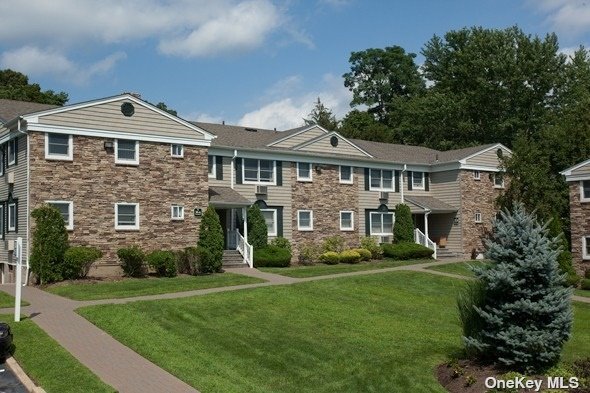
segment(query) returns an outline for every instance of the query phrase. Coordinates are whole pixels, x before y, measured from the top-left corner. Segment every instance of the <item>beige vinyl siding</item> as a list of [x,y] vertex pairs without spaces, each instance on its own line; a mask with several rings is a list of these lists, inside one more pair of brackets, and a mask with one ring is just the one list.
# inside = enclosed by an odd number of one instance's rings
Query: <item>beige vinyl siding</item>
[[216,186],[231,187],[231,168],[232,158],[223,156],[222,160],[223,168],[223,179],[221,180],[216,179],[216,177],[209,177],[208,181],[210,186]]
[[131,101],[122,99],[117,101],[67,111],[59,113],[40,116],[39,122],[43,124],[70,127],[112,131],[117,132],[127,132],[140,134],[203,140],[203,134],[196,131],[178,122],[168,118],[157,112],[132,102],[135,108],[134,116],[126,117],[121,112],[122,103]]
[[[497,168],[500,163],[497,153],[498,148],[493,148],[485,152],[479,154],[465,161],[467,165],[480,166],[484,166],[493,168]],[[502,149],[504,155],[508,155],[509,151]]]
[[356,148],[352,146],[348,143],[340,139],[337,147],[333,147],[330,142],[331,137],[326,137],[311,144],[297,150],[301,151],[323,153],[339,155],[343,155],[350,156],[348,155],[367,157],[367,155],[360,151]]
[[577,176],[590,175],[590,163],[580,167],[573,171],[572,170],[571,176]]
[[[460,187],[459,170],[436,172],[430,174],[430,195],[460,210],[461,202],[461,194]],[[431,239],[443,235],[447,235],[447,248],[458,253],[462,253],[462,240],[461,219],[457,225],[454,225],[454,218],[458,213],[450,214],[431,214],[429,217],[429,226]]]
[[[381,201],[379,199],[380,191],[369,191],[365,190],[365,179],[364,168],[355,168],[355,182],[357,182],[358,191],[359,211],[358,224],[359,222],[359,236],[363,237],[366,236],[366,224],[365,209],[376,209],[381,205]],[[393,210],[397,204],[401,202],[401,193],[390,191],[387,205],[389,209]]]
[[325,131],[317,127],[314,127],[306,131],[295,135],[294,135],[283,141],[272,146],[274,147],[289,148],[296,146],[305,142],[321,136],[325,135]]

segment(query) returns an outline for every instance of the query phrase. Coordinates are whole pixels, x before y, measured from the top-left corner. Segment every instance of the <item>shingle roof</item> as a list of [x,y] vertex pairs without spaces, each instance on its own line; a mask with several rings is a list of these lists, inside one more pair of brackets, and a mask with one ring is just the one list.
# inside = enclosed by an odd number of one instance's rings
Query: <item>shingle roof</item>
[[496,143],[490,143],[492,144],[481,145],[469,147],[465,148],[439,152],[438,163],[443,163],[454,162],[463,159],[488,148],[497,145]]
[[190,122],[203,129],[212,133],[217,136],[212,142],[212,146],[233,147],[258,148],[263,148],[272,141],[277,138],[287,136],[283,132],[271,130],[250,128],[239,126],[199,122]]
[[424,209],[427,209],[434,213],[448,213],[457,212],[458,209],[436,198],[429,196],[406,196],[405,199],[415,205]]
[[247,199],[233,189],[229,187],[215,186],[209,186],[209,203],[215,206],[248,206],[253,203]]
[[402,162],[412,164],[429,164],[435,161],[436,155],[438,151],[426,147],[385,143],[381,142],[368,141],[356,139],[351,139],[349,140],[378,159],[383,160],[397,162]]
[[57,105],[42,104],[38,103],[21,101],[6,99],[0,99],[0,123],[4,123],[13,119],[21,115],[37,112],[58,107]]

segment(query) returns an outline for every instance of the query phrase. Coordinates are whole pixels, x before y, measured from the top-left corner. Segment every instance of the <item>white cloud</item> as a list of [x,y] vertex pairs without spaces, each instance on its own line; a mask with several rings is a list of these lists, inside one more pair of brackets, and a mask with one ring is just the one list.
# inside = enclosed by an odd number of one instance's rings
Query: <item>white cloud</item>
[[546,19],[553,29],[562,35],[569,36],[577,36],[590,31],[590,3],[586,0],[529,0],[528,4],[537,9],[542,13],[546,14]]
[[118,52],[110,55],[96,63],[82,66],[74,63],[61,53],[57,51],[49,49],[43,50],[33,46],[26,46],[10,51],[6,51],[0,55],[0,67],[5,68],[9,68],[21,72],[30,76],[52,75],[64,80],[70,81],[76,84],[84,84],[92,77],[98,75],[108,73],[115,66],[117,62],[126,58],[125,52]]

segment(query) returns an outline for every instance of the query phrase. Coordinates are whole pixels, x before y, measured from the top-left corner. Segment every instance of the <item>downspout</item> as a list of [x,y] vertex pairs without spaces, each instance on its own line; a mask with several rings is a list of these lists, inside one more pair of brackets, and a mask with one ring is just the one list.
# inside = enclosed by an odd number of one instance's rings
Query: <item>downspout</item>
[[424,225],[425,233],[425,242],[424,246],[428,247],[429,234],[428,221],[428,217],[431,213],[431,210],[429,209],[425,209],[425,218],[424,222],[425,226]]
[[[27,133],[21,129],[21,122],[22,118],[20,116],[17,121],[17,132],[21,133],[26,135],[27,147],[26,146],[27,162],[27,176],[26,193],[27,197],[26,204],[26,214],[25,218],[26,228],[26,233],[25,237],[26,241],[26,268],[25,281],[24,286],[28,285],[29,273],[29,266],[30,240],[29,236],[30,232],[30,221],[29,217],[30,207],[30,142],[29,137]],[[27,124],[25,120],[25,128]],[[15,153],[18,154],[18,151]]]
[[231,163],[231,189],[234,189],[235,177],[235,160],[238,154],[238,153],[237,149],[234,149],[234,152]]
[[400,199],[402,204],[405,203],[404,200],[404,181],[403,181],[405,173],[406,173],[407,169],[407,164],[404,164],[404,166],[401,172],[400,181],[401,182],[400,187],[400,193],[401,191]]

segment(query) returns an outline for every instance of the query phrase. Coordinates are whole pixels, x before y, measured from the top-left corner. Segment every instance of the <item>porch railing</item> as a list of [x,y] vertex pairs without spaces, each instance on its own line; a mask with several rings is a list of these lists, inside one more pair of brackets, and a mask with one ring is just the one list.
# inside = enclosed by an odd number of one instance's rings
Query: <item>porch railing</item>
[[249,244],[239,232],[236,228],[235,234],[236,232],[237,245],[236,250],[243,256],[245,264],[246,262],[250,268],[253,268],[253,246]]
[[417,228],[416,228],[414,233],[415,235],[415,242],[431,249],[434,251],[433,256],[434,259],[437,259],[437,247],[436,243],[431,240],[422,232]]

